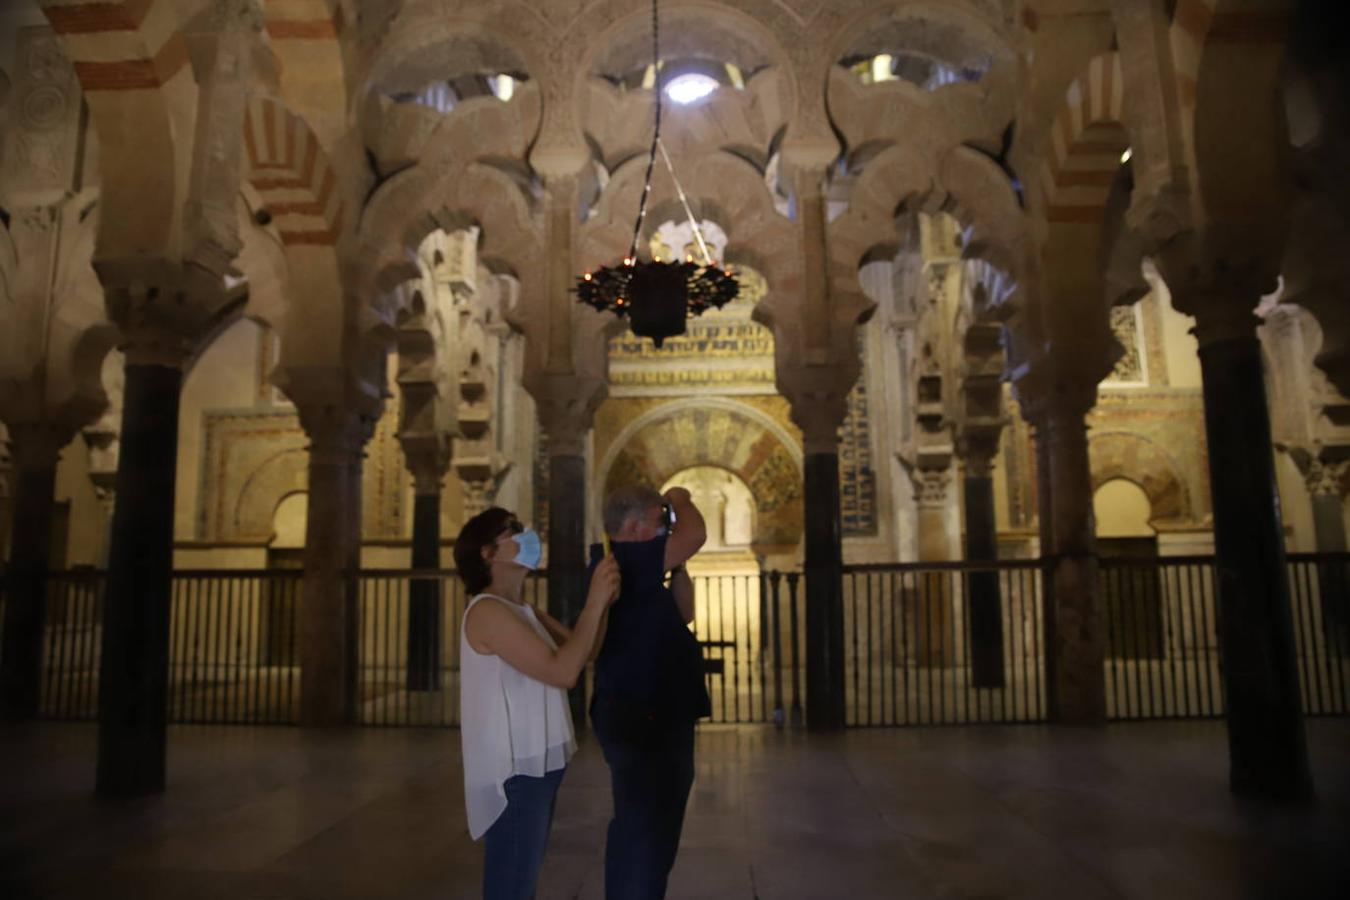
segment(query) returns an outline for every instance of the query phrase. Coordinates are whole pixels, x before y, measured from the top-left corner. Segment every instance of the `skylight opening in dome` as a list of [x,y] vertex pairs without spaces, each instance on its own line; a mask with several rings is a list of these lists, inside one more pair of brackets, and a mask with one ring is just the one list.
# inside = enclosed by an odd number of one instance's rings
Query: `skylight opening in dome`
[[711,95],[719,86],[719,82],[711,76],[701,73],[687,73],[675,77],[668,82],[664,89],[668,98],[677,104],[688,105],[699,101]]
[[510,100],[515,91],[517,80],[512,76],[505,74],[498,74],[500,75],[490,76],[488,80],[491,89],[494,95],[500,100],[504,102]]

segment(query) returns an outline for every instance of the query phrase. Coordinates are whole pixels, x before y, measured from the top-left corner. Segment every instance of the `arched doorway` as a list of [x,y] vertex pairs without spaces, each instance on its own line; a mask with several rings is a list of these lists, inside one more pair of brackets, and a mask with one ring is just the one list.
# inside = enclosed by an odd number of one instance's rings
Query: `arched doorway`
[[1165,648],[1161,582],[1156,566],[1132,565],[1131,561],[1156,559],[1158,552],[1157,534],[1150,523],[1153,517],[1152,503],[1142,487],[1127,478],[1111,478],[1097,487],[1093,499],[1099,553],[1103,560],[1103,597],[1107,628],[1108,655],[1123,659],[1162,658]]
[[[293,578],[269,578],[264,580],[264,590],[261,602],[259,653],[261,664],[269,666],[292,666],[297,664],[297,633],[298,593]],[[276,570],[297,570],[303,568],[303,554],[308,513],[308,493],[296,490],[282,497],[274,509],[272,519],[272,538],[267,549],[268,568]]]
[[[757,557],[795,554],[801,541],[803,509],[801,447],[780,424],[754,407],[723,398],[710,397],[668,402],[627,424],[598,465],[597,481],[604,489],[597,494],[594,520],[598,521],[598,500],[620,486],[645,483],[655,488],[680,483],[677,478],[685,473],[709,471],[696,477],[710,490],[722,478],[718,490],[742,500],[749,494],[750,511],[738,513],[733,522],[735,529],[749,523],[750,537],[743,549]],[[735,478],[730,483],[716,472]]]

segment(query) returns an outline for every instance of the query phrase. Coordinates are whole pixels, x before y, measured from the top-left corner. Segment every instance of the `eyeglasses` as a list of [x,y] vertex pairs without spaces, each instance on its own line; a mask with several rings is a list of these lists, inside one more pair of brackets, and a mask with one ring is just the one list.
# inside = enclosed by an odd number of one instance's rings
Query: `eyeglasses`
[[513,535],[523,533],[525,528],[521,522],[515,518],[511,518],[505,525],[499,535],[509,533]]

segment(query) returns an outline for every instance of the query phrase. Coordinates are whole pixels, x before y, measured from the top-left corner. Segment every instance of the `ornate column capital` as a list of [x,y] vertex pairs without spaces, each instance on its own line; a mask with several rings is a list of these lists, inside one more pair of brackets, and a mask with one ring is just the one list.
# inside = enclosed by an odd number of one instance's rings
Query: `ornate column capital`
[[571,374],[535,373],[526,377],[526,385],[535,400],[540,424],[548,437],[548,452],[550,456],[583,456],[585,451],[585,439],[593,424],[595,412],[608,393],[608,383],[603,379]]
[[62,424],[42,422],[34,423],[7,423],[10,463],[15,470],[51,468],[56,466],[62,449],[74,438],[75,430]]
[[950,490],[954,482],[952,470],[948,468],[934,469],[914,468],[909,472],[914,491],[915,500],[920,508],[938,508],[947,506],[950,498]]
[[125,354],[127,365],[151,365],[182,369],[217,323],[220,311],[234,298],[226,289],[223,278],[198,266],[177,264],[164,260],[141,260],[137,261],[96,261],[95,266],[103,285],[108,316],[118,327],[120,333],[119,348]]
[[805,397],[799,395],[790,399],[792,421],[802,430],[805,454],[838,453],[839,430],[847,413],[846,397],[828,394]]
[[1312,497],[1341,497],[1350,469],[1350,460],[1329,461],[1313,457],[1308,463],[1303,472],[1306,486]]
[[351,409],[331,406],[298,408],[301,424],[310,440],[309,450],[312,461],[324,464],[344,464],[362,454],[365,445],[373,434],[375,421]]
[[1153,258],[1171,294],[1174,308],[1197,319],[1193,330],[1201,349],[1226,341],[1255,339],[1255,329],[1261,323],[1254,313],[1262,297],[1278,289],[1279,254],[1268,257],[1251,255],[1239,241],[1224,241],[1220,227],[1212,226],[1211,232],[1203,235],[1189,231],[1158,249]]
[[414,493],[419,496],[436,495],[440,493],[445,474],[448,470],[451,456],[451,444],[448,438],[444,441],[400,435],[400,441],[403,451],[407,468],[413,477]]
[[1013,391],[1024,418],[1039,431],[1050,427],[1055,420],[1082,420],[1096,404],[1098,381],[1092,378],[1071,373],[1051,371],[1048,365],[1028,367],[1013,378]]
[[959,430],[957,442],[957,451],[967,477],[991,477],[994,463],[998,452],[1002,425],[996,428],[963,428]]

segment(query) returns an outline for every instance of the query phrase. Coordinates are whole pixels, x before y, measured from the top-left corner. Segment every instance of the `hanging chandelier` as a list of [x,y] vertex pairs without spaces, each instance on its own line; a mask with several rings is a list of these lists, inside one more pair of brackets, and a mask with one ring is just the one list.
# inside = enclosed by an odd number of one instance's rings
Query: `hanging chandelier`
[[[714,261],[660,136],[663,90],[660,75],[658,0],[652,0],[652,34],[655,105],[654,129],[639,207],[629,252],[620,264],[585,273],[576,282],[578,301],[628,319],[634,335],[650,338],[659,349],[665,338],[686,333],[686,320],[711,308],[720,308],[737,296],[740,288],[729,267],[724,269]],[[683,262],[639,259],[638,248],[652,186],[652,178],[658,150],[675,187],[694,236],[700,257],[697,262],[689,255]]]

